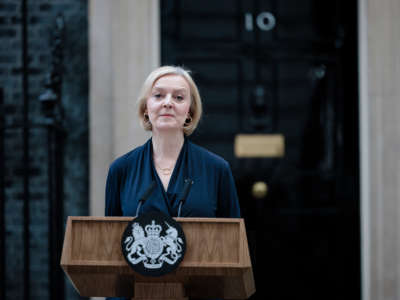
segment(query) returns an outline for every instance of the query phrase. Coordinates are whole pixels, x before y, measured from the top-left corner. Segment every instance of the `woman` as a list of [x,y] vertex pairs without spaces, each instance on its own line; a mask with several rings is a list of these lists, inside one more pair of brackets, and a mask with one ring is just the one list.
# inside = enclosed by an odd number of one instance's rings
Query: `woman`
[[152,131],[152,137],[143,145],[116,159],[110,166],[106,187],[106,216],[135,216],[139,200],[154,181],[156,188],[140,208],[140,213],[152,211],[161,211],[173,217],[177,216],[180,196],[183,190],[185,180],[189,180],[193,183],[181,211],[181,217],[240,217],[240,210],[234,180],[228,163],[220,157],[190,142],[187,137],[194,131],[201,117],[202,111],[201,99],[197,88],[188,72],[181,67],[165,66],[153,71],[145,81],[138,102],[138,114],[144,129]]

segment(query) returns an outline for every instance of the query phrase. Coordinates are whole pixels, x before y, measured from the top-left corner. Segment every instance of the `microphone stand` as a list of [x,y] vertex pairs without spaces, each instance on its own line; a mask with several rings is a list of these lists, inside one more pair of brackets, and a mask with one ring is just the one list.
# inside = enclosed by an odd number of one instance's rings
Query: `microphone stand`
[[182,194],[181,199],[179,200],[178,213],[177,217],[180,217],[181,214],[181,210],[182,206],[186,200],[187,197],[191,187],[194,182],[190,179],[185,179],[184,184],[184,186]]
[[137,208],[135,217],[137,217],[139,213],[140,209],[143,204],[148,198],[154,190],[156,186],[156,182],[154,181],[152,181],[152,182],[145,192],[139,200],[138,206]]

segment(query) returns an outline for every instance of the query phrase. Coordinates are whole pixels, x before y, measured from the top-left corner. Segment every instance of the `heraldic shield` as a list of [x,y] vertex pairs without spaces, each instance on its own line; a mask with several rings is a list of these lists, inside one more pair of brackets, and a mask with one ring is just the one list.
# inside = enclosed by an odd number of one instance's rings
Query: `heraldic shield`
[[122,236],[121,242],[122,252],[126,260],[133,270],[145,276],[162,276],[174,270],[178,267],[184,256],[186,248],[186,242],[184,233],[179,223],[167,215],[160,212],[152,212],[143,214],[129,222]]

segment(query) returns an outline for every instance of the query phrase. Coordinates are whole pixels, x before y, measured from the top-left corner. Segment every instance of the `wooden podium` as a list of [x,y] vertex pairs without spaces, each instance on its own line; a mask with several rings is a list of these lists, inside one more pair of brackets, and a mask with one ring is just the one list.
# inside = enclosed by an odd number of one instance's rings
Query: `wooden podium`
[[61,266],[81,296],[94,297],[130,297],[136,299],[172,299],[203,298],[248,299],[255,291],[255,287],[245,228],[243,219],[213,218],[175,218],[181,225],[186,237],[186,254],[179,267],[171,273],[160,277],[146,277],[134,272],[124,259],[121,248],[121,236],[132,217],[68,217],[61,260]]

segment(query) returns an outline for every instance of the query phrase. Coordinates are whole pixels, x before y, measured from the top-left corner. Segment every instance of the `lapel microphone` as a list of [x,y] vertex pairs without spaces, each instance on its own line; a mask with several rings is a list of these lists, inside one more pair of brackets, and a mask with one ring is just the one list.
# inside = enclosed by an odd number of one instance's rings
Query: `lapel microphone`
[[139,200],[138,206],[136,212],[136,216],[134,217],[137,217],[140,209],[141,207],[144,203],[149,197],[152,193],[156,187],[156,183],[157,182],[153,181],[151,183]]
[[191,179],[187,178],[189,179],[185,179],[184,184],[183,192],[182,193],[179,202],[178,213],[177,217],[180,217],[181,215],[181,210],[182,206],[186,200],[187,197],[191,187],[194,182]]

